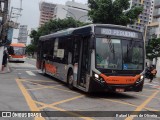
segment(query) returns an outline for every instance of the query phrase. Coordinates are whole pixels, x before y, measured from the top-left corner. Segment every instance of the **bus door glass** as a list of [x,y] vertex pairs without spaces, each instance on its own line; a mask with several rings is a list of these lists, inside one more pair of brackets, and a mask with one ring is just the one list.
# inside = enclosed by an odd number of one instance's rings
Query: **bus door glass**
[[77,84],[83,87],[85,87],[86,83],[86,76],[89,70],[89,64],[90,66],[89,61],[90,56],[89,53],[89,41],[88,37],[80,38],[77,37],[76,41],[75,39],[74,50],[75,48],[74,53],[74,58],[76,58],[75,61],[76,65],[78,62],[78,68],[77,73],[78,71],[77,78]]

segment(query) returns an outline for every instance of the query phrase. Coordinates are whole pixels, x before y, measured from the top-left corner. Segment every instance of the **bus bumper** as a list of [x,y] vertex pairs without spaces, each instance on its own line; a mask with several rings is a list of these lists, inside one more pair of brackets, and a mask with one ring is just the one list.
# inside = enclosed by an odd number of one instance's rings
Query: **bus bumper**
[[[140,81],[133,84],[126,84],[128,85],[121,84],[123,85],[119,84],[108,84],[105,82],[95,80],[97,79],[92,78],[91,82],[92,81],[91,85],[92,83],[92,87],[97,87],[92,89],[101,89],[109,91],[122,92],[133,91],[138,92],[142,91],[143,87],[144,79]],[[117,91],[120,90],[122,91]]]
[[14,58],[10,57],[9,60],[10,61],[14,61],[12,62],[16,61],[20,61],[25,62],[26,60],[26,58]]

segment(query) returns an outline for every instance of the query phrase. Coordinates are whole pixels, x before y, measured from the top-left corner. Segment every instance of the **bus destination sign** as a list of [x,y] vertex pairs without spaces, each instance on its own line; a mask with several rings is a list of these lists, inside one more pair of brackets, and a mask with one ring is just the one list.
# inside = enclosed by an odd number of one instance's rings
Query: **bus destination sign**
[[108,35],[119,36],[124,37],[137,38],[138,38],[138,33],[131,31],[120,30],[114,29],[102,28],[101,30],[101,34]]

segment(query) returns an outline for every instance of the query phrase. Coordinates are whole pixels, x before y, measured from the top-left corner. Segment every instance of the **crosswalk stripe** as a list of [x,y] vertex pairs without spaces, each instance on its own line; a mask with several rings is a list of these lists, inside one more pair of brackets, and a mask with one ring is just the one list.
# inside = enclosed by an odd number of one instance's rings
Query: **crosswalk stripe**
[[29,71],[26,71],[26,73],[32,76],[36,76],[33,72]]

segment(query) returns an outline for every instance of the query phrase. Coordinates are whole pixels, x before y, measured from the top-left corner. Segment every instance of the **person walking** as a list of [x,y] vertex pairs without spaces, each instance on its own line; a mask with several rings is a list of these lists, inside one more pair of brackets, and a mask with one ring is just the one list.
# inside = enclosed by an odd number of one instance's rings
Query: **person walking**
[[150,82],[152,82],[154,77],[156,76],[157,71],[154,65],[153,64],[150,68],[150,75],[149,76]]
[[2,71],[4,71],[4,67],[6,67],[7,63],[8,54],[7,53],[5,49],[3,53],[2,68]]

